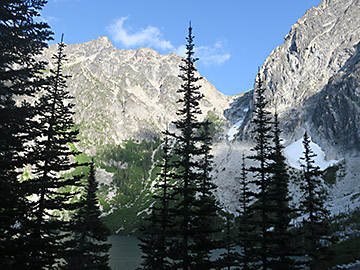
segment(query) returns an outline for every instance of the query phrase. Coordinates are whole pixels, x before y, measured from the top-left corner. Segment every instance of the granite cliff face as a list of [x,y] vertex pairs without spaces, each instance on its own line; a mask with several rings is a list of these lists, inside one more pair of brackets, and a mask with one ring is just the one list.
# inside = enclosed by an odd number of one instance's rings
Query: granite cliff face
[[[333,214],[358,207],[359,203],[360,186],[358,180],[358,171],[360,143],[360,0],[323,0],[318,6],[307,11],[303,17],[299,19],[285,38],[284,43],[273,51],[265,61],[260,70],[260,74],[266,89],[266,97],[268,101],[268,110],[274,112],[276,108],[280,116],[282,135],[285,147],[293,148],[306,131],[310,134],[312,141],[318,145],[322,150],[326,160],[337,159],[338,163],[331,169],[325,172],[325,182],[331,170],[336,173],[332,176],[336,181],[327,185],[329,196],[327,205]],[[254,103],[253,91],[249,91],[231,103],[231,107],[225,110],[224,115],[234,126],[228,131],[237,130],[236,140],[218,143],[219,147],[215,147],[215,161],[217,165],[216,180],[219,187],[218,197],[228,209],[233,210],[231,207],[237,199],[237,182],[230,180],[236,178],[239,174],[238,165],[241,161],[239,157],[244,152],[247,156],[252,145],[252,123]],[[299,196],[298,183],[293,182],[290,187],[295,203]]]
[[[316,7],[310,9],[297,22],[286,37],[284,43],[273,51],[259,70],[265,86],[269,110],[274,111],[276,106],[282,122],[283,136],[290,143],[300,138],[306,129],[315,141],[325,149],[329,157],[338,157],[355,147],[360,151],[358,126],[359,110],[359,71],[358,67],[360,34],[360,0],[324,0]],[[250,109],[241,128],[240,139],[247,140],[251,129],[252,110]],[[249,107],[253,108],[253,102],[249,101]]]
[[[178,76],[181,57],[174,54],[162,55],[149,48],[140,48],[136,50],[120,50],[114,47],[106,36],[89,42],[67,46],[65,50],[67,61],[64,67],[64,73],[71,75],[67,82],[69,91],[75,98],[76,111],[75,120],[80,127],[81,144],[92,152],[97,148],[105,144],[117,144],[126,139],[140,139],[156,137],[177,117],[176,112],[179,106],[176,102],[180,96],[176,92],[180,88],[181,80]],[[224,120],[222,109],[228,107],[232,99],[220,93],[205,78],[200,81],[201,90],[205,97],[201,103],[202,117],[206,116],[210,110]],[[56,46],[51,46],[43,55],[49,61],[51,56],[56,50]]]

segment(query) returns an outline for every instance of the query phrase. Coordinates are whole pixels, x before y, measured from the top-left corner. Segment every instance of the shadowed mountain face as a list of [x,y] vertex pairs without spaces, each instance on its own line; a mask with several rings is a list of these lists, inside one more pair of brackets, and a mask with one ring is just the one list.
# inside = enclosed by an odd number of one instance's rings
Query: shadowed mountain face
[[328,83],[321,92],[316,95],[310,103],[314,108],[314,112],[311,119],[315,128],[318,132],[320,137],[329,138],[331,144],[339,147],[342,152],[352,152],[360,150],[360,42],[356,47],[355,53],[346,63],[341,71],[330,79]]

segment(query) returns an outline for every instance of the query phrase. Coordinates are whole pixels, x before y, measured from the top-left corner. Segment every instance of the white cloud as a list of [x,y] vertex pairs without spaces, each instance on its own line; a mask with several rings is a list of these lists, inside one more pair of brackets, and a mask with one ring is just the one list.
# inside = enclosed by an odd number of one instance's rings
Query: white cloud
[[[181,56],[185,56],[186,46],[182,45],[176,48],[171,42],[164,39],[162,34],[158,28],[153,26],[148,26],[144,29],[138,31],[134,31],[130,28],[125,26],[125,23],[128,19],[128,17],[121,17],[106,28],[114,42],[123,44],[127,48],[131,47],[146,46],[156,49],[159,49],[166,52],[173,52]],[[200,58],[200,60],[204,65],[208,66],[221,65],[225,62],[230,59],[230,55],[225,48],[226,40],[219,40],[212,46],[203,46],[195,47],[195,56]]]
[[223,41],[218,41],[212,46],[200,46],[194,49],[197,56],[206,66],[218,65],[222,65],[225,62],[230,59],[231,55],[226,51],[225,46],[226,40],[221,40]]
[[149,26],[144,29],[139,30],[141,31],[131,33],[131,29],[126,29],[124,24],[128,17],[123,17],[118,19],[112,24],[107,27],[107,29],[115,42],[120,42],[127,47],[138,46],[147,46],[163,50],[173,50],[174,48],[170,41],[163,39],[161,33],[159,29],[153,26]]
[[[195,57],[198,57],[200,62],[201,62],[206,66],[222,65],[225,62],[231,58],[230,54],[226,52],[225,45],[223,45],[227,42],[224,40],[220,40],[222,41],[218,41],[212,46],[203,46],[195,47]],[[176,48],[173,52],[181,56],[185,56],[186,47],[187,46],[183,45]]]
[[180,56],[184,57],[185,55],[186,50],[186,46],[184,45],[182,45],[180,46],[173,51],[174,53]]
[[36,20],[40,22],[48,23],[49,25],[49,23],[58,21],[60,20],[56,17],[52,16],[43,16],[41,15],[37,17],[36,16]]

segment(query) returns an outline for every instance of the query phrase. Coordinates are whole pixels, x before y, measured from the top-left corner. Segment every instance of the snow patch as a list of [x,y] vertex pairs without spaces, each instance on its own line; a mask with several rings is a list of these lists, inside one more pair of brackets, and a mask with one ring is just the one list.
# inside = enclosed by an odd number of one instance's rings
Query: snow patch
[[125,229],[124,226],[121,226],[117,231],[116,229],[116,234],[120,233],[119,232],[124,230]]
[[152,208],[155,202],[156,201],[152,202],[150,206],[147,208],[137,213],[137,217],[138,216],[145,212],[149,215],[151,214]]
[[349,269],[360,265],[360,260],[358,260],[354,262],[349,264],[340,265],[336,266],[337,267],[332,269]]
[[98,181],[99,186],[101,184],[103,184],[107,186],[111,186],[112,180],[113,182],[113,177],[114,173],[107,172],[106,170],[98,167],[97,166],[95,176],[97,181]]
[[[293,168],[301,169],[300,157],[304,157],[303,153],[305,149],[304,149],[302,141],[303,141],[303,137],[297,141],[291,144],[284,149],[284,154],[290,166],[295,167]],[[310,140],[310,148],[316,155],[315,159],[314,157],[315,165],[320,167],[320,170],[324,170],[330,166],[332,166],[339,162],[338,160],[328,160],[330,161],[325,160],[325,154],[320,147],[320,146]]]
[[243,121],[244,120],[240,120],[234,124],[229,130],[227,133],[227,137],[229,141],[231,141],[235,139],[235,136],[238,132],[238,130],[241,125]]

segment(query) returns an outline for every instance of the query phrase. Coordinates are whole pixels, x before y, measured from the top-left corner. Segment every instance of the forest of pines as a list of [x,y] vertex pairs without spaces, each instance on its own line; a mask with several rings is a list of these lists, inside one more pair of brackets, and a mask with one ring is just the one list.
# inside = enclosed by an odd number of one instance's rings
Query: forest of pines
[[[314,164],[315,155],[309,146],[309,136],[305,133],[303,142],[305,151],[299,178],[303,179],[301,187],[303,194],[299,210],[292,205],[289,190],[289,175],[283,152],[280,136],[281,132],[277,112],[273,116],[266,108],[265,89],[259,72],[256,80],[254,94],[253,147],[249,156],[242,158],[241,173],[235,178],[239,182],[238,211],[235,215],[224,211],[215,196],[216,187],[213,177],[211,122],[199,120],[200,102],[204,97],[200,90],[199,79],[195,66],[194,40],[191,24],[188,30],[186,52],[180,67],[181,88],[177,90],[180,95],[178,117],[173,123],[176,128],[175,132],[163,131],[161,171],[154,192],[151,213],[142,221],[140,247],[143,253],[143,260],[139,269],[181,269],[185,270],[220,269],[326,269],[323,265],[327,255],[326,241],[330,241],[328,220],[329,214],[324,205],[326,194],[319,179],[321,172]],[[68,90],[62,68],[66,59],[63,40],[58,45],[57,54],[53,56],[54,69],[44,73],[47,63],[35,60],[47,46],[52,34],[47,24],[36,20],[47,1],[10,0],[1,2],[0,45],[0,217],[0,270],[39,269],[109,269],[109,231],[100,219],[101,213],[97,199],[96,161],[90,160],[86,163],[77,162],[76,156],[80,154],[74,147],[78,141],[78,131],[74,124],[74,106]],[[80,168],[82,174],[70,173]],[[24,169],[32,171],[24,177]],[[219,256],[214,256],[216,250],[220,251]]]

